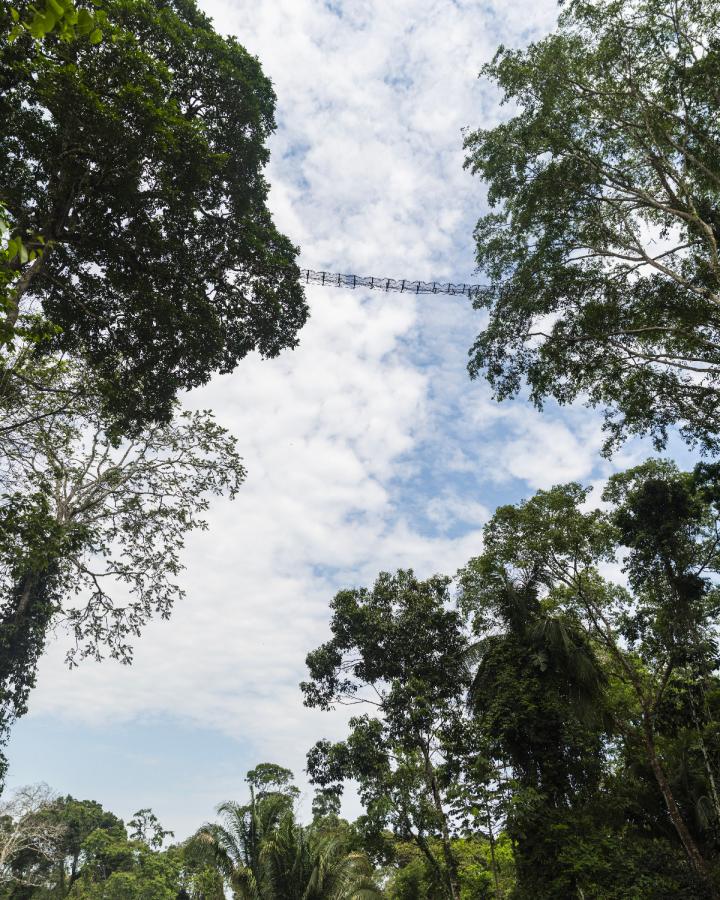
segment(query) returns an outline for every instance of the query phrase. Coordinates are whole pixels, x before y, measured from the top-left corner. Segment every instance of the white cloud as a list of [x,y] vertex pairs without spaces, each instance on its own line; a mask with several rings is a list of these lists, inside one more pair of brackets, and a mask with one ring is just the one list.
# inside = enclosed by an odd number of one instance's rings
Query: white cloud
[[[328,602],[339,585],[370,583],[379,570],[413,566],[423,574],[454,570],[478,549],[479,533],[471,530],[458,540],[425,536],[411,525],[391,484],[404,455],[411,452],[428,427],[427,377],[415,368],[398,341],[413,326],[412,301],[388,304],[386,296],[375,294],[361,305],[359,295],[313,288],[314,315],[299,350],[272,361],[249,360],[236,374],[222,378],[192,397],[195,404],[216,409],[219,420],[237,435],[250,476],[234,502],[214,502],[208,530],[189,540],[183,581],[188,594],[168,622],[153,623],[138,643],[133,667],[88,663],[69,673],[61,664],[62,640],[49,650],[32,706],[34,715],[53,714],[87,723],[129,721],[138,716],[176,714],[254,744],[259,758],[277,758],[300,769],[305,751],[320,734],[339,734],[345,716],[320,716],[303,709],[298,688],[307,652],[327,638]],[[475,503],[462,510],[449,506],[447,511],[476,526],[482,518]]]

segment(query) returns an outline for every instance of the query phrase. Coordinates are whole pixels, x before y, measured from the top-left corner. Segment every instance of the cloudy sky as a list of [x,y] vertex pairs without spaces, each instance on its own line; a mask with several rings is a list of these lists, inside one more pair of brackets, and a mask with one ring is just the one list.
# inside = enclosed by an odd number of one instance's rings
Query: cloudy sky
[[[244,798],[243,774],[259,761],[273,761],[294,768],[301,784],[305,752],[317,738],[342,736],[344,715],[305,710],[297,685],[304,675],[304,656],[328,636],[328,602],[339,587],[368,584],[381,569],[412,567],[422,574],[453,572],[480,549],[480,528],[494,507],[563,480],[601,481],[611,470],[597,455],[601,440],[597,416],[581,408],[538,414],[521,402],[496,406],[483,383],[469,381],[465,369],[467,350],[483,321],[464,300],[309,287],[312,318],[302,334],[300,349],[272,361],[247,360],[233,373],[186,397],[188,405],[214,408],[220,421],[237,435],[249,475],[235,502],[213,502],[208,531],[189,540],[182,580],[188,595],[169,621],[150,626],[138,644],[133,667],[86,663],[70,673],[63,665],[62,638],[55,640],[43,661],[29,716],[17,725],[9,750],[11,785],[46,780],[56,791],[99,800],[125,818],[140,807],[150,806],[182,838],[210,816],[219,801]],[[271,206],[279,224],[302,249],[301,264],[311,268],[423,280],[473,281],[472,224],[485,208],[483,185],[463,170],[462,128],[493,125],[506,114],[494,89],[476,76],[500,43],[518,47],[552,29],[557,7],[551,0],[488,0],[203,0],[219,31],[234,34],[262,63],[278,94],[278,130],[272,141]],[[644,448],[634,445],[613,461],[617,468],[639,458]]]

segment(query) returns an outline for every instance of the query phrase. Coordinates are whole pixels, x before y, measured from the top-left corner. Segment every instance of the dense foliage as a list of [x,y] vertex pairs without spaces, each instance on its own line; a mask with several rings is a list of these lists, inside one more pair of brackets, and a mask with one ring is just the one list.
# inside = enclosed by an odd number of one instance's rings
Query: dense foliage
[[[14,36],[12,9],[7,3],[0,10],[0,191],[14,246],[0,258],[2,340],[13,340],[17,326],[28,329],[24,315],[38,308],[54,329],[48,348],[80,356],[92,373],[109,414],[126,426],[168,419],[177,390],[204,383],[214,371],[228,372],[253,349],[269,357],[294,344],[307,312],[295,262],[296,248],[276,230],[266,205],[268,186],[261,172],[268,158],[266,141],[274,126],[274,94],[258,63],[233,39],[221,38],[191,0],[105,0],[77,5],[103,17],[102,41],[50,31],[41,42],[26,31]],[[31,16],[29,0],[17,0],[17,14],[23,22]]]
[[[609,479],[601,509],[589,508],[589,491],[576,484],[557,486],[515,506],[500,507],[485,528],[483,552],[460,572],[454,597],[446,577],[420,582],[408,571],[381,575],[372,590],[340,591],[332,605],[332,639],[307,657],[312,680],[303,685],[307,703],[324,707],[350,700],[375,706],[373,713],[351,719],[349,737],[341,743],[318,742],[308,755],[308,774],[321,789],[337,795],[346,780],[354,780],[367,813],[356,824],[375,860],[398,862],[398,842],[415,845],[392,882],[391,896],[458,897],[504,895],[503,853],[511,848],[515,898],[598,897],[717,897],[720,886],[720,803],[717,786],[720,769],[720,652],[717,629],[720,610],[720,467],[706,464],[682,473],[672,463],[654,460]],[[486,878],[470,891],[462,867],[467,840],[481,842],[476,851]]]
[[482,73],[496,83],[516,113],[501,125],[467,134],[468,166],[487,180],[489,203],[497,209],[480,218],[476,231],[478,264],[489,280],[475,304],[489,309],[489,322],[471,351],[471,373],[485,372],[500,399],[517,392],[525,379],[536,404],[551,396],[564,403],[580,397],[607,407],[611,442],[631,434],[649,432],[663,445],[670,425],[679,425],[686,438],[713,452],[720,447],[720,320],[717,313],[720,300],[720,95],[720,10],[715,0],[572,0],[562,7],[558,31],[524,50],[501,49]]
[[82,900],[223,900],[227,888],[237,900],[371,900],[384,895],[373,878],[373,868],[364,852],[353,848],[352,828],[339,818],[317,820],[308,828],[297,823],[294,810],[298,790],[292,784],[292,773],[276,765],[264,764],[249,772],[250,798],[248,804],[224,803],[219,810],[224,822],[207,824],[184,843],[164,846],[174,835],[164,830],[150,809],[139,810],[127,825],[94,802],[52,797],[47,790],[21,791],[0,822],[0,896],[5,900],[41,900],[66,897]]

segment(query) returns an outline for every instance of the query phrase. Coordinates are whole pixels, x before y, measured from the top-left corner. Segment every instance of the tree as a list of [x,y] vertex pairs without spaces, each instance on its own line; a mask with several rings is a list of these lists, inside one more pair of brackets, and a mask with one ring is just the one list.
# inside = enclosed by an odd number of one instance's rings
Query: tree
[[246,900],[257,900],[261,895],[263,880],[261,861],[261,847],[292,807],[298,792],[292,782],[293,776],[290,771],[274,764],[261,764],[247,773],[246,780],[250,788],[250,802],[243,805],[230,801],[220,804],[218,811],[223,820],[222,824],[208,823],[201,828],[193,839],[194,844],[211,848],[215,864],[238,898]]
[[238,900],[370,900],[383,895],[372,880],[372,868],[365,854],[350,849],[346,832],[337,825],[330,829],[314,826],[305,828],[296,821],[293,808],[300,791],[292,784],[292,772],[274,764],[263,763],[247,773],[246,780],[250,788],[250,801],[244,805],[228,801],[218,808],[223,824],[209,823],[202,827],[190,842],[191,847],[211,850],[216,865]]
[[212,848],[198,842],[191,838],[179,847],[172,850],[180,853],[182,862],[181,877],[181,888],[178,894],[177,900],[226,900],[225,881],[223,875],[218,869]]
[[124,827],[122,821],[95,801],[80,801],[67,796],[48,800],[37,814],[37,818],[60,830],[60,840],[56,840],[53,854],[44,861],[27,854],[19,861],[21,865],[43,874],[43,881],[52,886],[55,896],[65,897],[81,873],[83,858],[83,844],[90,834],[97,830],[112,832],[122,831]]
[[133,829],[130,835],[131,840],[140,841],[153,849],[158,850],[162,847],[166,839],[174,836],[174,832],[163,828],[156,816],[150,808],[143,808],[133,814],[133,818],[129,822],[129,826]]
[[478,264],[489,280],[474,300],[476,307],[489,309],[489,321],[471,351],[470,371],[473,377],[484,371],[500,400],[517,393],[525,379],[537,407],[549,396],[564,404],[578,397],[606,407],[607,447],[633,433],[651,433],[658,447],[665,444],[668,427],[678,424],[686,439],[713,453],[720,447],[720,255],[720,148],[718,76],[720,72],[720,12],[714,0],[573,0],[563,6],[557,32],[521,52],[502,48],[481,73],[495,82],[517,113],[502,125],[466,135],[467,166],[487,180],[491,212],[480,219],[475,232]]
[[152,615],[168,618],[174,601],[183,594],[174,580],[181,569],[180,553],[189,530],[207,527],[202,515],[208,508],[210,495],[225,493],[234,496],[245,474],[232,437],[206,412],[183,412],[170,424],[149,426],[125,442],[117,443],[105,433],[101,398],[80,387],[84,374],[67,365],[61,378],[53,382],[57,389],[77,396],[72,410],[47,412],[43,393],[23,384],[24,402],[17,403],[2,449],[0,473],[9,490],[0,495],[0,725],[3,735],[15,717],[23,714],[50,623],[63,621],[75,636],[75,646],[68,655],[71,663],[88,654],[100,659],[104,653],[126,662],[131,661],[131,642]]
[[[626,750],[638,749],[664,808],[659,817],[670,823],[698,882],[694,889],[699,895],[718,896],[703,849],[703,838],[670,773],[671,755],[663,727],[664,709],[673,693],[689,705],[687,686],[717,676],[718,650],[716,633],[718,602],[716,575],[720,566],[717,535],[720,524],[720,469],[716,466],[699,466],[691,473],[680,473],[671,463],[652,461],[611,478],[603,497],[610,509],[584,511],[588,492],[573,484],[539,493],[522,505],[500,507],[485,530],[484,553],[468,567],[476,579],[472,590],[481,609],[489,607],[499,579],[508,584],[537,584],[545,610],[570,622],[603,657],[605,673],[614,681],[616,695],[614,713]],[[599,566],[623,563],[628,585],[601,577]],[[714,774],[710,769],[704,775],[707,794],[711,794]]]
[[325,832],[299,826],[290,811],[281,821],[278,828],[269,835],[263,847],[261,857],[266,892],[260,895],[271,900],[374,900],[384,895],[372,878],[373,868],[366,855],[357,851],[349,851],[346,836],[340,829]]
[[[268,357],[295,345],[307,312],[295,262],[296,250],[274,226],[266,205],[268,186],[261,172],[269,156],[265,144],[274,127],[274,94],[258,63],[233,38],[220,38],[192,0],[100,0],[99,4],[77,4],[104,16],[101,43],[50,33],[39,43],[27,32],[10,41],[13,22],[9,5],[0,10],[0,119],[0,194],[16,251],[0,254],[4,340],[13,343],[15,330],[38,304],[52,334],[43,352],[62,351],[83,359],[100,391],[106,412],[125,430],[149,421],[168,422],[176,392],[205,382],[214,371],[228,372],[253,349]],[[3,390],[13,390],[15,368],[4,363]],[[18,15],[25,21],[30,0],[17,0]]]
[[84,865],[80,876],[67,896],[73,900],[177,900],[181,878],[181,857],[175,853],[155,851],[142,841],[130,840],[124,828],[115,830],[95,830],[83,842]]
[[367,815],[364,825],[369,835],[379,836],[387,825],[402,839],[413,841],[427,859],[438,882],[438,896],[457,899],[461,894],[451,836],[472,803],[463,803],[484,763],[478,757],[479,737],[465,711],[465,695],[470,681],[465,659],[469,639],[460,614],[450,605],[448,578],[437,576],[421,582],[409,571],[381,573],[372,589],[343,590],[332,600],[332,639],[306,657],[311,679],[301,685],[307,705],[328,709],[336,703],[368,704],[377,714],[351,718],[349,739],[335,744],[320,740],[308,755],[308,771],[314,784],[337,791],[347,779],[356,779]]
[[474,614],[475,628],[481,637],[468,654],[477,667],[469,692],[469,702],[480,722],[499,771],[509,770],[514,781],[512,791],[499,790],[499,804],[506,818],[506,830],[515,848],[518,897],[550,898],[576,895],[581,875],[574,859],[566,860],[567,829],[575,822],[577,808],[598,794],[604,772],[605,711],[604,672],[586,635],[574,620],[557,612],[544,602],[537,572],[530,570],[516,583],[509,581],[507,571],[494,567],[494,558],[481,557],[460,573],[461,604]]
[[289,809],[299,796],[299,790],[294,784],[294,774],[288,769],[273,763],[260,763],[247,773],[246,781],[250,789],[251,798],[260,801],[267,799],[275,799],[282,802]]
[[[63,825],[48,820],[43,814],[47,807],[54,799],[47,785],[36,785],[18,789],[11,799],[4,801],[0,809],[0,886],[17,885],[33,886],[41,882],[41,874],[44,867],[56,858],[58,845],[65,839],[65,829]],[[23,865],[30,858],[32,865]]]

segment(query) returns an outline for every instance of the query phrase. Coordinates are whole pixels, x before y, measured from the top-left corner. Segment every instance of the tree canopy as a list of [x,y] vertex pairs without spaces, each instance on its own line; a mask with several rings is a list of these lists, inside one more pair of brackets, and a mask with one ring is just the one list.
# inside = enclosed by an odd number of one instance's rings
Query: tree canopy
[[[43,352],[62,351],[83,359],[101,391],[107,412],[127,428],[149,421],[168,421],[177,391],[204,383],[213,372],[228,372],[253,349],[268,357],[295,345],[307,311],[295,264],[296,248],[275,228],[266,205],[268,186],[261,172],[268,158],[266,142],[274,127],[274,93],[258,62],[233,38],[221,38],[192,0],[102,0],[101,4],[78,3],[104,18],[101,42],[50,32],[41,43],[26,31],[10,40],[13,22],[8,4],[0,12],[0,190],[13,244],[0,258],[5,343],[38,310],[52,327]],[[16,3],[21,19],[28,17],[29,0]]]
[[477,794],[482,792],[484,769],[482,738],[464,713],[470,674],[466,659],[469,637],[459,612],[451,607],[448,578],[417,579],[411,570],[380,574],[372,589],[341,590],[332,602],[332,639],[306,657],[311,679],[301,685],[307,705],[328,708],[336,703],[365,704],[373,713],[351,718],[349,737],[341,743],[318,742],[308,755],[308,770],[313,782],[325,791],[340,791],[345,780],[356,780],[367,815],[363,828],[377,841],[388,826],[404,840],[414,842],[430,866],[437,896],[459,899],[458,863],[450,840],[457,830],[479,815]]
[[538,407],[549,396],[564,404],[579,397],[606,408],[610,444],[635,433],[650,433],[659,446],[665,443],[669,426],[677,425],[688,440],[711,452],[720,448],[720,316],[720,148],[718,79],[720,75],[720,12],[714,0],[572,0],[563,6],[557,31],[522,51],[502,47],[481,74],[495,82],[515,112],[506,123],[466,134],[467,165],[486,180],[491,211],[480,219],[476,227],[477,261],[488,282],[475,299],[476,307],[489,309],[489,319],[471,351],[470,374],[485,373],[500,400],[518,392],[525,381]]
[[[720,808],[716,802],[715,766],[705,754],[703,717],[710,714],[704,691],[716,688],[720,658],[717,646],[719,477],[718,466],[700,465],[691,473],[680,472],[672,463],[653,460],[611,478],[603,495],[608,510],[584,510],[588,492],[575,483],[540,492],[524,503],[499,508],[485,529],[484,552],[461,573],[462,601],[476,616],[475,629],[485,634],[500,617],[521,640],[520,645],[501,645],[521,666],[507,685],[498,676],[508,671],[508,660],[498,656],[498,637],[486,637],[471,698],[510,761],[515,773],[556,808],[602,791],[614,769],[598,770],[602,744],[619,740],[640,759],[664,808],[663,818],[673,828],[697,881],[695,890],[717,896],[707,856],[716,859],[715,829],[699,828],[695,808],[699,790],[713,808],[710,818],[720,824]],[[672,704],[697,712],[686,719],[705,773],[691,790],[677,778],[677,749],[669,739],[678,725],[664,720]],[[589,699],[599,713],[605,705],[609,719],[595,723],[582,713]],[[525,684],[533,669],[544,691],[533,695]],[[626,578],[607,577],[603,570],[610,566],[622,566]]]

